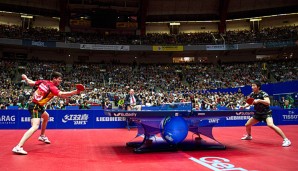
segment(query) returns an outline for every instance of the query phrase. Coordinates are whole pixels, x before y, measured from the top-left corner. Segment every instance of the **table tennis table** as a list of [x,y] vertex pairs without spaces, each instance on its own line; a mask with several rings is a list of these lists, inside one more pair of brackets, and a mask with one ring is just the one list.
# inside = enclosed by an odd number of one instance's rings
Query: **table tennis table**
[[[180,149],[184,150],[207,149],[224,149],[227,147],[218,141],[217,141],[212,132],[213,128],[219,122],[210,122],[210,120],[216,119],[217,121],[224,120],[226,117],[244,115],[251,115],[255,113],[252,111],[238,111],[238,112],[226,110],[227,111],[216,111],[218,112],[211,111],[193,110],[190,108],[184,108],[181,110],[172,110],[167,108],[164,110],[146,110],[136,111],[114,110],[105,110],[105,115],[112,117],[126,117],[128,121],[134,123],[138,130],[136,137],[131,141],[126,143],[126,146],[134,148],[134,152],[139,153],[155,151],[167,151],[172,150],[172,151]],[[161,131],[160,126],[161,121],[166,117],[182,117],[186,122],[188,126],[189,137],[190,133],[192,133],[191,139],[187,138],[180,143],[176,144],[169,144],[164,141],[160,136]],[[202,135],[212,141],[207,142],[203,139],[201,135]],[[139,139],[135,142],[134,139]]]

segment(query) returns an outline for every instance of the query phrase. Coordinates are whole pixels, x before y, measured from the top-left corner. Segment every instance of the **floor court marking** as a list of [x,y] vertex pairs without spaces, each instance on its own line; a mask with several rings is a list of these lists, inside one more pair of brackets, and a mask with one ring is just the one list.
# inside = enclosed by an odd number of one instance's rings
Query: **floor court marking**
[[214,171],[223,171],[219,169],[218,169],[215,167],[210,166],[210,165],[205,163],[201,161],[196,158],[192,157],[189,158],[189,159],[195,162],[196,163],[197,163],[206,167]]

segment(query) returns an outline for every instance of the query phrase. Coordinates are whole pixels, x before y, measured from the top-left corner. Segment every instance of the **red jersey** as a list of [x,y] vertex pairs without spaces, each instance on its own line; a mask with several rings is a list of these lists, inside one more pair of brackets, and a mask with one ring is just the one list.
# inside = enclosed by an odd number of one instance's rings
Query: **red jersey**
[[58,96],[58,94],[60,91],[54,83],[48,80],[39,80],[35,82],[35,86],[39,87],[36,90],[33,95],[33,100],[31,101],[41,106],[43,106],[55,96]]

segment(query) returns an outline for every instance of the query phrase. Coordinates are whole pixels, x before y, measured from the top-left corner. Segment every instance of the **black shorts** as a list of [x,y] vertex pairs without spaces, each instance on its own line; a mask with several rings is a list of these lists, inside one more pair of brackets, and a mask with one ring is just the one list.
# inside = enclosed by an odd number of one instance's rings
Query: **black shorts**
[[261,122],[262,121],[266,122],[266,119],[273,116],[271,115],[273,114],[269,113],[267,114],[255,114],[254,113],[253,118]]
[[40,118],[43,113],[45,112],[45,108],[44,107],[34,103],[30,103],[28,107],[28,109],[31,115],[31,118]]

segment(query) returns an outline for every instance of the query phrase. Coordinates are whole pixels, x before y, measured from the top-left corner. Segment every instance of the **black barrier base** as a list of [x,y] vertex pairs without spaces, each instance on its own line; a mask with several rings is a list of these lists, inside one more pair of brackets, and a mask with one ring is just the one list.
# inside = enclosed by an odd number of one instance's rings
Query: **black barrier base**
[[126,145],[127,147],[131,147],[135,149],[133,151],[136,153],[141,153],[154,152],[177,151],[178,149],[176,145],[173,145],[169,144],[163,140],[161,140],[161,137],[150,136],[151,138],[144,137],[143,141],[135,142],[127,142]]
[[134,152],[139,154],[141,153],[156,152],[173,152],[178,150],[177,146],[173,146],[165,144],[163,145],[144,145],[140,147],[136,148],[133,150]]
[[172,144],[169,144],[161,139],[161,137],[157,137],[149,139],[146,138],[141,141],[131,142],[127,142],[126,145],[128,147],[135,148],[132,150],[136,153],[160,152],[172,152],[180,150],[184,151],[199,150],[225,150],[226,146],[216,141],[217,140],[207,141],[205,140],[200,137],[197,137],[192,140],[185,140],[182,142],[176,145]]
[[128,147],[137,148],[141,146],[142,146],[142,142],[127,142],[126,145]]

